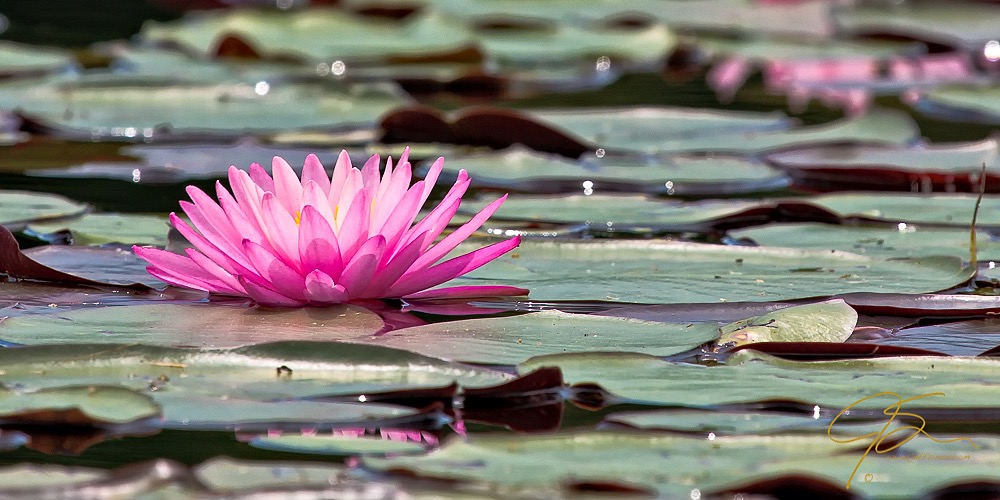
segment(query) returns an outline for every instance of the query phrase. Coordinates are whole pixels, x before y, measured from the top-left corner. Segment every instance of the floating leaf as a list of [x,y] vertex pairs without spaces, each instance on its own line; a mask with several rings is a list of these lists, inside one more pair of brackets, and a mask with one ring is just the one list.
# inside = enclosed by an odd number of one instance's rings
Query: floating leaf
[[17,227],[28,222],[79,216],[88,210],[88,206],[58,195],[20,191],[0,191],[0,224],[7,226]]
[[139,141],[192,132],[202,139],[205,133],[214,133],[222,136],[307,128],[369,128],[380,115],[405,102],[393,88],[339,84],[294,83],[282,81],[214,84],[180,83],[168,80],[139,80],[122,77],[101,77],[85,76],[77,78],[23,79],[0,83],[0,109],[14,109],[46,125],[60,128],[62,134],[93,139]]
[[[896,223],[903,222],[908,225],[898,227],[906,231],[909,224],[931,224],[969,228],[977,196],[973,194],[939,193],[934,194],[894,193],[860,193],[838,193],[811,198],[810,202],[840,214],[843,217],[852,217]],[[979,227],[1000,226],[1000,196],[983,196],[977,221]]]
[[[462,168],[469,173],[474,186],[534,193],[627,191],[683,195],[710,194],[730,194],[779,189],[788,185],[788,179],[778,171],[761,163],[739,157],[714,157],[684,156],[644,159],[636,157],[614,158],[589,158],[574,161],[559,156],[536,153],[520,146],[514,146],[504,151],[452,157],[448,157],[442,175],[455,177]],[[422,172],[429,168],[429,164],[424,164],[417,171]]]
[[689,323],[660,323],[564,313],[556,310],[509,317],[474,319],[432,324],[399,330],[377,337],[368,338],[365,342],[403,349],[438,358],[485,364],[515,364],[535,355],[551,353],[592,351],[629,351],[664,356],[686,351],[718,337],[718,326],[714,323],[695,324]]
[[[366,436],[362,429],[360,435],[356,435],[358,431],[347,430],[335,432],[331,435],[298,435],[262,436],[249,440],[252,446],[264,449],[320,455],[339,455],[346,456],[420,453],[426,450],[426,445],[418,441],[382,438],[375,436]],[[407,431],[405,435],[421,436],[421,431]],[[403,435],[401,430],[398,434]]]
[[70,69],[76,66],[76,62],[71,53],[67,51],[58,49],[37,47],[5,41],[0,41],[0,77],[35,75]]
[[60,343],[138,343],[153,345],[222,348],[285,340],[326,341],[365,337],[381,330],[384,324],[378,316],[361,307],[350,305],[316,308],[268,310],[248,307],[244,304],[226,305],[207,303],[188,304],[154,304],[87,308],[68,311],[52,311],[56,314],[37,314],[12,317],[0,322],[0,340],[31,345]]
[[[414,59],[458,57],[467,52],[474,43],[471,33],[464,25],[434,12],[418,14],[401,21],[354,16],[340,10],[315,8],[288,12],[242,9],[205,12],[176,21],[161,23],[150,21],[145,23],[139,36],[148,43],[174,43],[207,57],[221,52],[225,55],[227,40],[245,45],[253,52],[265,57],[282,58],[292,57],[314,63],[321,61],[328,64],[334,59],[348,62],[348,69],[352,63]],[[317,37],[316,33],[337,33],[337,37]]]
[[[45,222],[28,224],[27,229],[31,232],[42,235],[63,231],[70,231],[73,245],[98,245],[110,243],[129,244],[142,244],[163,246],[168,243],[167,234],[169,227],[166,217],[153,215],[123,214],[91,213],[77,219],[63,222]],[[35,255],[36,259],[44,261],[44,259]]]
[[844,342],[852,333],[857,323],[858,313],[839,298],[834,300],[784,308],[763,315],[742,320],[719,327],[721,334],[716,344],[721,347],[738,346],[760,342]]
[[16,423],[31,425],[76,426],[91,426],[98,427],[109,424],[122,424],[160,416],[160,407],[146,395],[121,387],[92,385],[82,386],[55,387],[33,391],[13,390],[0,388],[0,420],[7,424]]
[[880,259],[836,251],[813,251],[763,247],[739,247],[656,240],[638,241],[630,240],[565,242],[523,241],[517,251],[454,281],[471,284],[500,283],[529,288],[531,300],[599,300],[650,303],[715,303],[721,301],[772,301],[862,291],[921,293],[948,289],[970,280],[975,270],[963,266],[960,259],[953,257],[931,257],[915,259]]
[[[995,407],[998,402],[982,399],[982,386],[1000,382],[1000,363],[984,358],[942,357],[901,357],[809,362],[787,361],[745,349],[730,357],[727,365],[710,367],[668,362],[646,355],[619,353],[587,353],[541,356],[519,365],[519,372],[527,372],[541,366],[559,366],[569,383],[595,383],[626,401],[662,405],[695,407],[772,400],[793,400],[836,412],[863,397],[886,391],[898,392],[903,398],[940,391],[946,396],[925,398],[913,407],[955,408],[964,406]],[[881,399],[858,407],[877,408]]]
[[858,145],[833,145],[785,151],[767,155],[768,163],[789,171],[799,185],[825,190],[838,189],[867,189],[930,192],[978,192],[980,171],[983,164],[987,166],[987,191],[996,192],[1000,183],[1000,146],[995,138],[976,142],[941,144],[925,144],[909,147]]
[[[969,258],[969,229],[954,228],[918,227],[907,225],[901,230],[897,226],[873,225],[835,225],[811,223],[779,223],[729,231],[729,236],[736,239],[748,239],[761,245],[818,250],[841,250],[876,257],[917,257],[937,255],[949,255],[965,259]],[[980,259],[1000,259],[1000,247],[989,232],[977,231],[977,249]]]
[[932,114],[954,119],[992,124],[1000,124],[1000,87],[994,85],[990,87],[982,86],[951,86],[934,89],[921,96],[917,104],[918,109]]

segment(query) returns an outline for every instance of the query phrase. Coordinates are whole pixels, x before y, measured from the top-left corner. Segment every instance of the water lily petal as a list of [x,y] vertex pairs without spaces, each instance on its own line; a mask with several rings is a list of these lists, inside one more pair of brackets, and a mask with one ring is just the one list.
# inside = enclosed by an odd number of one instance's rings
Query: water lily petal
[[307,274],[305,279],[306,293],[307,298],[310,304],[318,306],[342,303],[349,300],[348,294],[343,285],[335,284],[333,279],[328,275],[319,270],[315,270]]
[[[267,284],[275,291],[288,298],[302,302],[305,300],[304,287],[304,277],[297,271],[284,263],[282,259],[268,251],[262,246],[244,239],[244,247],[254,264],[259,275],[265,279]],[[247,281],[259,285],[263,284],[254,280]]]
[[505,195],[491,203],[484,208],[470,220],[454,231],[427,251],[414,263],[414,268],[421,268],[429,266],[445,256],[484,224],[487,219],[496,211],[505,200],[508,195]]
[[380,235],[376,235],[364,242],[359,248],[354,257],[345,266],[339,281],[351,296],[351,298],[363,298],[355,295],[357,290],[364,290],[370,282],[385,249],[385,239]]
[[426,290],[403,296],[402,299],[444,299],[467,298],[480,298],[514,296],[527,296],[530,290],[517,287],[498,285],[492,286],[462,286],[439,288]]
[[240,295],[246,295],[246,291],[233,274],[226,271],[220,266],[200,252],[194,249],[189,249],[184,250],[189,259],[213,277],[216,282],[210,284],[214,286],[213,292],[223,294]]
[[518,246],[520,242],[520,235],[465,254],[449,260],[430,268],[420,270],[402,277],[387,291],[387,296],[394,297],[402,297],[440,284],[444,282],[472,271]]
[[376,298],[383,297],[390,286],[396,282],[412,265],[421,254],[421,241],[416,240],[400,250],[396,255],[389,256],[388,251],[383,255],[382,260],[379,264],[376,271],[364,290],[359,292],[358,297],[367,297]]
[[331,183],[330,178],[327,174],[325,168],[315,154],[308,154],[304,162],[301,184],[305,186],[308,182],[312,181],[316,183],[324,194],[329,192]]
[[264,191],[274,192],[275,186],[273,179],[259,163],[252,163],[249,169],[249,177],[255,185]]
[[134,253],[151,264],[146,270],[152,275],[168,283],[184,287],[192,288],[208,292],[213,291],[213,287],[209,283],[212,279],[211,275],[203,270],[187,257],[163,250],[135,245],[132,249]]
[[293,216],[286,211],[277,197],[270,193],[265,193],[262,202],[262,216],[264,222],[269,229],[268,240],[275,251],[273,253],[279,257],[290,267],[300,272],[298,241],[298,227]]
[[330,188],[328,194],[329,203],[331,207],[337,206],[340,202],[340,198],[350,173],[354,170],[352,166],[350,157],[345,149],[339,156],[332,175]]
[[299,228],[299,247],[301,266],[304,271],[318,270],[334,278],[339,278],[344,266],[337,238],[328,222],[323,218],[318,209],[311,205],[306,205],[302,210]]
[[341,247],[342,257],[345,262],[350,261],[360,247],[369,237],[368,230],[371,204],[366,192],[362,191],[356,196],[345,214],[345,220],[342,224],[340,230],[337,234]]
[[288,163],[281,157],[275,156],[272,161],[272,172],[274,179],[274,193],[278,200],[289,214],[295,214],[301,207],[302,186],[294,171]]
[[255,301],[260,305],[274,307],[297,307],[305,305],[305,301],[290,298],[266,286],[257,284],[240,277],[240,282],[248,292],[249,297]]

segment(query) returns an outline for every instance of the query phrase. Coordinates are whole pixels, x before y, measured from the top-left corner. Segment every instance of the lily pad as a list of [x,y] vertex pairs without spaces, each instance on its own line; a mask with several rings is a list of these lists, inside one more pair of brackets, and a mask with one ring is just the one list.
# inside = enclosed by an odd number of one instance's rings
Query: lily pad
[[[447,158],[443,175],[456,178],[458,170],[465,169],[469,174],[474,186],[535,193],[578,192],[604,193],[610,191],[624,191],[684,195],[710,194],[714,195],[731,194],[780,189],[790,184],[788,178],[780,172],[759,162],[740,157],[698,156],[674,156],[658,158],[624,157],[585,158],[575,161],[561,156],[538,153],[520,146],[515,146],[504,151]],[[418,168],[418,172],[423,173],[430,167],[428,163]]]
[[67,425],[91,425],[97,427],[110,424],[122,424],[155,417],[160,415],[160,407],[147,396],[126,388],[110,386],[87,385],[89,386],[67,386],[28,391],[0,388],[0,421],[36,424]]
[[[675,227],[703,223],[742,212],[758,205],[754,200],[684,202],[659,199],[641,195],[609,194],[575,194],[558,196],[541,196],[519,195],[509,196],[492,218],[498,220],[513,220],[567,224],[605,225],[613,230],[615,226],[671,226]],[[495,198],[484,197],[463,201],[460,211],[465,214],[476,214]]]
[[[466,387],[494,386],[508,381],[511,376],[496,371],[452,363],[403,351],[381,347],[324,342],[279,342],[229,350],[207,351],[128,344],[86,344],[31,346],[0,350],[5,383],[15,384],[24,390],[37,390],[70,386],[117,386],[147,393],[156,398],[169,393],[175,398],[190,397],[192,402],[183,403],[186,411],[196,411],[199,405],[212,406],[211,400],[221,401],[228,397],[235,400],[279,403],[291,399],[335,397],[409,389],[436,388],[456,383]],[[240,415],[232,414],[230,419],[235,422]]]
[[[346,62],[348,71],[351,63],[387,62],[394,59],[443,57],[461,53],[474,44],[472,33],[461,23],[434,12],[419,14],[401,21],[357,17],[337,9],[315,8],[288,12],[242,9],[202,12],[177,21],[161,23],[150,21],[144,24],[139,36],[144,42],[177,44],[204,56],[216,55],[227,38],[236,38],[262,56],[272,58],[292,57],[311,62],[330,62],[335,59]],[[317,37],[317,33],[337,33],[336,37]]]
[[[969,258],[969,229],[912,226],[908,224],[901,230],[898,226],[835,225],[812,223],[779,223],[734,230],[728,233],[731,238],[748,239],[761,245],[818,250],[839,250],[877,257],[919,257],[937,255],[949,255],[965,259]],[[977,250],[979,258],[1000,260],[1000,246],[991,232],[977,231]]]
[[147,263],[139,258],[130,250],[122,248],[108,248],[49,245],[25,250],[24,255],[39,263],[79,277],[113,285],[128,285],[139,283],[156,287],[161,287],[165,284],[145,271]]
[[0,224],[15,227],[28,222],[72,217],[81,215],[88,210],[88,206],[58,195],[23,191],[0,191]]
[[656,240],[637,241],[631,240],[563,242],[523,241],[518,249],[455,281],[451,285],[497,283],[528,288],[532,300],[599,300],[647,303],[713,303],[721,301],[774,301],[861,291],[920,293],[943,290],[962,284],[973,277],[974,269],[963,267],[961,259],[953,257],[931,257],[916,259],[881,259],[837,251],[816,251],[763,247],[739,247]]
[[914,38],[961,47],[967,49],[983,49],[978,44],[997,38],[998,33],[996,25],[991,18],[997,13],[992,6],[973,3],[962,3],[951,5],[946,5],[931,3],[919,3],[900,8],[894,8],[888,5],[863,5],[856,8],[839,10],[835,13],[837,24],[850,33],[859,34],[886,34]]
[[834,300],[784,308],[759,316],[738,321],[720,327],[721,335],[717,342],[720,347],[738,346],[760,342],[844,342],[853,332],[858,320],[858,313],[839,298]]
[[949,118],[959,118],[965,121],[972,121],[990,124],[1000,124],[1000,86],[948,86],[932,90],[921,96],[917,104],[919,110]]
[[[257,163],[270,173],[271,161],[275,156],[283,157],[301,176],[301,169],[307,154],[316,154],[323,163],[332,167],[335,163],[340,151],[325,151],[320,148],[279,147],[263,145],[252,137],[235,143],[217,144],[138,144],[121,148],[120,153],[141,158],[142,162],[89,162],[60,168],[33,169],[26,171],[26,175],[44,177],[67,178],[104,178],[121,180],[138,184],[158,184],[179,183],[193,179],[225,178],[230,165],[247,171],[252,163]],[[389,153],[394,157],[398,157],[400,150]]]
[[[427,447],[419,441],[413,441],[382,439],[376,436],[359,436],[339,434],[335,430],[333,435],[298,435],[264,436],[252,439],[249,443],[255,447],[272,450],[319,455],[335,455],[348,456],[423,453]],[[420,435],[420,431],[409,431],[413,434]]]
[[28,345],[78,343],[140,343],[149,345],[224,348],[285,340],[337,340],[371,335],[382,329],[384,323],[378,316],[361,307],[347,305],[322,308],[268,310],[249,308],[244,305],[220,305],[209,303],[188,304],[153,304],[86,308],[68,311],[11,317],[0,322],[0,340]]
[[660,356],[666,356],[689,350],[718,337],[718,325],[714,323],[660,323],[548,311],[510,317],[474,319],[432,324],[404,329],[368,339],[368,343],[403,349],[438,358],[485,364],[516,364],[538,354],[592,351],[621,351],[640,352]]
[[231,135],[309,128],[370,128],[380,115],[406,102],[396,89],[383,86],[262,81],[254,83],[203,84],[109,76],[84,76],[75,78],[23,79],[0,83],[0,109],[18,110],[23,114],[81,137],[138,142],[186,132]]
[[[647,355],[619,353],[587,353],[540,356],[519,365],[518,372],[525,373],[542,366],[560,367],[569,383],[595,383],[629,402],[663,405],[693,407],[772,400],[790,400],[819,405],[822,410],[837,412],[862,398],[886,391],[897,392],[904,398],[941,391],[944,396],[922,398],[915,407],[953,408],[966,406],[993,407],[1000,403],[982,399],[982,387],[1000,383],[1000,360],[983,358],[943,357],[902,357],[810,362],[785,361],[746,349],[730,357],[727,365],[710,367],[667,362]],[[858,408],[880,408],[883,399],[862,403]],[[887,396],[884,403],[889,404],[893,398]]]
[[[912,193],[837,193],[811,198],[809,202],[823,207],[839,214],[843,217],[854,217],[895,223],[902,222],[907,224],[898,228],[908,231],[911,224],[930,224],[946,226],[969,228],[976,202],[977,196],[973,194],[947,193],[930,193],[926,194]],[[1000,226],[1000,196],[983,196],[977,219],[978,227],[991,226]]]
[[917,326],[881,335],[870,341],[882,345],[914,347],[934,350],[956,356],[976,356],[991,347],[1000,345],[1000,323],[993,317],[988,318],[951,322],[935,325]]
[[60,71],[74,68],[77,64],[72,54],[68,51],[52,48],[37,47],[5,41],[0,41],[0,76],[8,77],[13,76],[35,75]]
[[898,190],[924,192],[978,191],[982,165],[987,167],[987,191],[997,191],[996,178],[1000,173],[1000,149],[996,140],[990,139],[977,142],[942,144],[927,144],[909,147],[842,145],[807,148],[770,154],[766,159],[769,163],[789,172],[799,185],[825,189],[839,188],[858,189]]
[[44,235],[61,231],[69,231],[74,245],[99,245],[108,243],[157,245],[163,246],[168,243],[167,235],[169,227],[166,217],[155,215],[92,213],[79,218],[63,222],[45,222],[28,224],[27,230],[37,234]]

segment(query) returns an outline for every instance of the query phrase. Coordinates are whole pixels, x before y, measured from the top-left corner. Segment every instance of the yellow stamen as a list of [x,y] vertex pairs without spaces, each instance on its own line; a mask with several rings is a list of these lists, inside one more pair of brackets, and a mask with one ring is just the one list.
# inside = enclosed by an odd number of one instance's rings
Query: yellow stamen
[[301,219],[301,211],[297,211],[295,214],[294,219],[297,226],[300,225]]

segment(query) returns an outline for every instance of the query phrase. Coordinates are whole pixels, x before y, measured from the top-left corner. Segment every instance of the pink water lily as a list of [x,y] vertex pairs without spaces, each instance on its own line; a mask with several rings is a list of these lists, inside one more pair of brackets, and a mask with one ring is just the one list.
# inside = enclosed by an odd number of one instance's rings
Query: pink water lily
[[482,225],[501,205],[507,196],[495,200],[465,224],[438,241],[457,210],[471,180],[463,169],[443,200],[420,221],[415,221],[443,168],[443,158],[437,159],[423,180],[411,184],[411,170],[406,149],[394,169],[390,157],[381,175],[379,155],[372,156],[360,170],[353,167],[346,151],[341,153],[331,178],[315,155],[307,156],[300,180],[285,160],[275,156],[272,165],[273,179],[259,164],[252,164],[248,173],[233,166],[227,172],[232,193],[216,182],[217,202],[195,186],[186,188],[192,202],[179,202],[194,228],[172,213],[170,223],[194,245],[183,255],[153,248],[133,246],[134,253],[151,264],[146,270],[167,283],[219,294],[249,297],[264,306],[330,305],[360,299],[385,298],[421,298],[524,295],[528,290],[504,286],[462,286],[427,290],[476,269],[519,245],[519,236],[438,263]]

